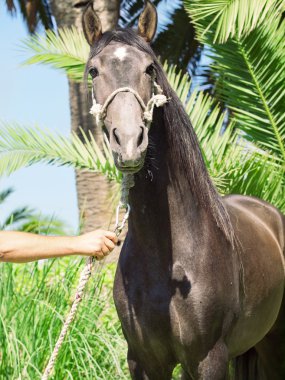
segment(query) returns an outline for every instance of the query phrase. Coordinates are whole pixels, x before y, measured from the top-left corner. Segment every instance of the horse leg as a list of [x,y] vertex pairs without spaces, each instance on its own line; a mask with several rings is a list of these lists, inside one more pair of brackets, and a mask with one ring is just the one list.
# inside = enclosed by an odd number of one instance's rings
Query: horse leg
[[285,365],[284,361],[285,353],[285,298],[284,300],[280,309],[278,317],[274,325],[271,330],[257,345],[233,360],[234,366],[234,380],[285,380]]
[[197,369],[197,373],[194,377],[194,379],[205,380],[226,380],[228,377],[228,367],[229,365],[228,350],[226,346],[223,342],[217,342],[215,346],[209,351],[207,356],[200,362]]
[[260,360],[262,366],[266,375],[265,379],[270,380],[272,379],[277,380],[285,380],[285,364],[284,360],[285,356],[285,296],[283,300],[282,306],[281,306],[277,320],[271,330],[255,347],[255,348],[258,353]]
[[260,362],[260,358],[255,348],[253,347],[241,355],[233,359],[233,365],[234,373],[233,380],[272,380],[267,378],[265,374],[264,370]]
[[128,365],[132,380],[171,380],[172,374],[175,364],[169,364],[169,361],[161,362],[157,362],[154,357],[149,357],[143,364],[129,348],[128,353]]
[[223,342],[217,342],[204,358],[204,359],[195,365],[192,361],[192,363],[184,363],[182,373],[181,380],[227,380],[229,373],[229,365],[228,350],[226,346]]

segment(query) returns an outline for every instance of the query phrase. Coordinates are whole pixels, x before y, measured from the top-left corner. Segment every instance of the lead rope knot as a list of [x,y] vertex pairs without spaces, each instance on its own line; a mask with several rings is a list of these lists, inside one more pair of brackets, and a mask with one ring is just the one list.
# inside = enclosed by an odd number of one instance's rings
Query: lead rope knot
[[103,127],[104,123],[103,108],[103,107],[101,104],[97,103],[95,98],[93,88],[92,89],[92,102],[93,102],[92,106],[90,110],[90,114],[91,114],[95,117],[96,125],[99,127]]
[[148,124],[151,124],[153,120],[153,117],[154,107],[160,107],[167,103],[168,101],[167,97],[165,95],[161,94],[155,94],[157,95],[153,95],[146,107],[146,109],[144,113],[144,118]]

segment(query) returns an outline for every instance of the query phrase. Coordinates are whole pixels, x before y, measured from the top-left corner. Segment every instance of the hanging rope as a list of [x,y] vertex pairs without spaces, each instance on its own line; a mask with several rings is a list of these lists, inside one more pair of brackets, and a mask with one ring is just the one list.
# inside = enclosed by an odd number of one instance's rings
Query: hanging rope
[[83,270],[80,277],[78,286],[76,291],[75,298],[70,311],[67,317],[63,326],[60,334],[46,368],[42,377],[42,380],[47,380],[54,367],[56,359],[65,337],[67,333],[68,329],[72,322],[74,318],[79,305],[82,299],[85,287],[92,273],[93,265],[94,261],[94,257],[89,257]]
[[[47,365],[42,376],[41,380],[48,380],[49,377],[53,369],[60,349],[70,326],[73,321],[77,311],[79,305],[82,300],[84,293],[85,288],[91,276],[95,260],[95,257],[89,257],[86,262],[86,264],[80,276],[79,282],[76,291],[74,300],[72,306],[68,315],[65,321],[58,339],[56,343]],[[120,203],[117,208],[116,219],[115,232],[118,237],[120,235],[129,217],[130,211],[130,207],[128,203],[128,197],[130,188],[134,186],[134,181],[132,175],[123,176],[122,187],[122,195]],[[119,213],[122,208],[126,208],[126,212],[121,223],[119,221]]]

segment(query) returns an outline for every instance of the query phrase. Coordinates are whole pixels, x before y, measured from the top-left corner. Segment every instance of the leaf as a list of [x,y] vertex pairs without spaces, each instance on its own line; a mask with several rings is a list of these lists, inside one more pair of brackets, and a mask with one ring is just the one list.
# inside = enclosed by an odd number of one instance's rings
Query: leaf
[[66,226],[64,222],[57,218],[53,216],[42,215],[34,212],[31,216],[27,217],[21,225],[17,226],[17,230],[30,233],[34,233],[44,235],[58,235],[58,236],[66,234]]
[[284,2],[281,0],[197,0],[184,0],[184,5],[186,10],[189,14],[198,33],[201,41],[207,33],[213,32],[213,42],[224,43],[230,38],[235,37],[239,39],[247,35],[266,20],[267,23],[279,16],[284,8]]
[[[115,166],[113,161],[110,161],[111,154],[107,160],[105,155],[101,152],[91,133],[88,137],[81,129],[81,132],[84,137],[85,142],[84,144],[74,132],[70,139],[55,133],[48,131],[41,130],[37,127],[31,128],[20,127],[18,124],[11,125],[2,123],[0,131],[0,176],[7,175],[23,167],[31,165],[40,162],[57,165],[64,165],[73,166],[80,169],[84,169],[102,173],[108,178],[120,182],[121,176]],[[106,152],[110,149],[105,140],[104,144]]]
[[[34,0],[28,1],[22,0],[18,0],[19,9],[25,23],[30,33],[34,33],[41,23],[45,29],[52,29],[53,27],[52,17],[49,2],[46,0]],[[13,16],[17,11],[15,4],[13,0],[6,0],[7,9]]]
[[269,24],[257,29],[244,39],[237,41],[232,41],[221,47],[215,46],[213,69],[220,74],[221,80],[217,82],[216,93],[220,98],[232,111],[239,124],[239,128],[245,132],[245,138],[258,144],[261,148],[272,152],[284,162],[285,158],[285,88],[284,84],[285,76],[285,31],[285,21],[279,26],[279,19]]
[[[249,34],[233,33],[234,38],[230,39],[223,45],[214,43],[215,27],[204,15],[205,11],[202,6],[199,12],[198,7],[193,14],[189,5],[190,14],[194,18],[199,19],[199,30],[204,36],[202,40],[209,46],[208,55],[213,62],[212,67],[214,82],[215,97],[226,105],[230,110],[237,123],[237,127],[244,132],[243,137],[254,143],[262,149],[271,153],[284,162],[285,158],[285,124],[284,120],[285,108],[285,88],[284,84],[285,74],[285,23],[280,12],[281,3],[276,1],[267,15],[266,22],[255,24],[255,28]],[[237,7],[236,12],[252,12],[251,18],[258,19],[252,6],[244,2],[247,7],[242,10]],[[269,0],[266,4],[266,9],[268,8]],[[234,0],[228,4],[235,4]],[[206,9],[210,3],[206,2]]]
[[156,38],[153,44],[154,51],[158,54],[162,61],[166,61],[166,60],[172,64],[176,64],[179,68],[186,68],[191,60],[199,58],[200,54],[200,50],[198,48],[198,43],[195,37],[195,33],[193,25],[189,21],[188,15],[186,13],[181,2],[181,6],[176,9],[171,17],[171,23],[160,32]]
[[90,48],[85,39],[83,32],[79,32],[75,27],[71,28],[63,28],[58,30],[58,35],[52,31],[47,31],[46,36],[42,36],[38,34],[29,37],[22,42],[22,49],[30,54],[32,53],[32,56],[23,63],[26,65],[37,64],[39,63],[49,65],[52,67],[63,70],[72,79],[76,81],[82,81],[84,76],[85,67],[89,54]]
[[210,95],[202,92],[193,91],[190,96],[191,81],[188,74],[183,75],[182,70],[177,73],[174,66],[165,66],[170,83],[184,104],[197,134],[208,170],[219,191],[224,195],[233,193],[249,195],[253,195],[272,203],[282,211],[285,212],[285,186],[283,165],[282,161],[266,152],[259,149],[242,138],[238,133],[237,126],[234,120],[227,123],[227,127],[225,130],[225,122],[228,117],[226,112],[222,112],[221,108]]
[[2,224],[1,228],[0,229],[2,230],[7,228],[19,222],[24,221],[32,216],[34,212],[34,210],[29,208],[30,207],[22,207],[12,211]]
[[5,202],[10,195],[14,192],[14,189],[12,188],[8,188],[0,192],[0,205]]

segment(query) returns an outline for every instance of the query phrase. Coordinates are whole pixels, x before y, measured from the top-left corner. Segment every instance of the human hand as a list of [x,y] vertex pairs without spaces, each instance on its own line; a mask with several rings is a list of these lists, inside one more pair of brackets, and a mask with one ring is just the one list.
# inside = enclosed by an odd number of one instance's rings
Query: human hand
[[110,254],[113,250],[118,241],[117,235],[113,232],[102,230],[96,230],[89,233],[74,237],[74,252],[75,252],[81,255],[88,256],[95,256],[98,260],[102,260],[106,256]]

